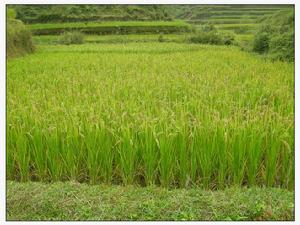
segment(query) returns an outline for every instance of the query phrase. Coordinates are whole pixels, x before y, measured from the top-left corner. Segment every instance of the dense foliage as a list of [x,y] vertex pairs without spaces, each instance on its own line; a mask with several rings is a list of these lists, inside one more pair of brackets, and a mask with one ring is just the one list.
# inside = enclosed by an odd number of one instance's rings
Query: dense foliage
[[6,23],[7,27],[6,40],[6,51],[7,57],[13,57],[23,55],[27,53],[30,53],[34,51],[34,46],[32,42],[31,32],[25,26],[22,22],[23,21],[17,20],[15,18],[15,14],[14,10],[10,9],[7,12],[7,19]]
[[267,52],[269,48],[269,44],[270,38],[267,32],[258,32],[260,33],[256,34],[253,44],[253,51],[257,52],[258,53],[263,53]]
[[73,32],[66,32],[62,34],[59,40],[59,43],[62,44],[67,44],[65,45],[74,44],[83,44],[84,42],[84,36],[81,32],[75,31]]
[[276,59],[290,61],[294,61],[295,37],[294,29],[295,25],[294,20],[294,12],[289,11],[285,11],[263,18],[261,22],[264,24],[260,27],[255,36],[253,48],[254,51],[260,53],[268,54],[272,59]]
[[287,5],[204,5],[199,5],[13,5],[17,12],[17,19],[20,19],[27,23],[67,22],[92,21],[134,20],[170,20],[174,18],[178,18],[186,20],[200,21],[204,21],[208,19],[216,18],[233,19],[237,17],[247,21],[266,15],[269,15],[281,9],[291,7]]
[[110,34],[139,34],[156,33],[158,34],[162,32],[167,34],[168,33],[179,33],[186,32],[190,30],[190,25],[182,21],[109,21],[105,22],[87,22],[65,23],[58,23],[38,24],[34,24],[29,26],[32,32],[36,35],[53,35],[62,33],[66,31],[80,31],[87,34],[99,34],[103,35]]
[[212,25],[211,24],[208,24],[201,26],[200,29],[195,31],[188,39],[189,42],[194,43],[204,44],[221,45],[230,45],[234,43],[235,38],[233,33],[224,31],[221,31],[217,29]]
[[20,5],[15,7],[17,14],[17,18],[27,23],[36,23],[59,22],[68,22],[91,21],[103,21],[126,20],[169,20],[172,18],[170,16],[162,6],[156,5]]

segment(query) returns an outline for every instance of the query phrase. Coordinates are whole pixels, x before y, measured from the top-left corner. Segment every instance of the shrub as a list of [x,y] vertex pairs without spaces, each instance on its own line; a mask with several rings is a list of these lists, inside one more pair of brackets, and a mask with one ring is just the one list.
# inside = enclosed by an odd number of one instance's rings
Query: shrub
[[14,19],[10,19],[9,16],[12,16],[12,14],[8,14],[7,23],[7,30],[6,37],[7,37],[6,41],[7,57],[14,57],[23,55],[27,53],[31,53],[33,52],[35,48],[33,44],[32,39],[31,33],[22,22],[22,21]]
[[255,37],[253,44],[253,51],[261,54],[264,53],[268,53],[271,59],[276,59],[284,61],[294,61],[294,44],[295,40],[294,39],[294,12],[283,11],[269,17],[264,17],[264,23],[259,29]]
[[7,19],[15,19],[16,18],[16,14],[15,10],[11,8],[7,8],[7,13],[6,11],[7,15]]
[[243,40],[241,41],[235,43],[235,44],[240,47],[241,50],[244,51],[250,52],[253,51],[253,45],[252,41],[247,40]]
[[261,33],[260,33],[256,35],[253,43],[253,51],[259,53],[266,53],[268,51],[269,47],[269,34],[265,32]]
[[158,42],[164,42],[165,40],[163,36],[163,34],[160,34],[158,38]]
[[67,32],[63,33],[61,39],[60,37],[59,43],[67,45],[72,44],[83,44],[84,42],[84,37],[83,33],[82,33],[78,31],[74,31],[70,32]]
[[249,28],[248,28],[244,26],[239,26],[233,29],[236,34],[244,34],[249,33]]
[[223,44],[226,45],[232,45],[234,43],[235,37],[233,33],[229,32],[222,32],[218,34],[221,35]]
[[289,33],[284,33],[280,35],[277,35],[270,39],[269,47],[270,51],[269,51],[271,59],[277,59],[285,61],[294,61],[294,33],[292,32],[287,32]]
[[216,32],[213,31],[207,32],[200,31],[202,32],[197,32],[196,34],[191,36],[189,39],[189,40],[191,43],[206,44],[213,44],[218,45],[222,44],[222,39],[220,35]]
[[193,35],[189,38],[188,37],[188,42],[195,43],[205,44],[220,45],[229,45],[233,44],[234,40],[234,36],[232,33],[228,32],[221,32],[214,30],[212,30],[207,32],[203,31],[199,31]]
[[216,29],[214,25],[210,24],[205,24],[199,28],[201,29],[199,30],[206,32],[212,31],[216,31]]

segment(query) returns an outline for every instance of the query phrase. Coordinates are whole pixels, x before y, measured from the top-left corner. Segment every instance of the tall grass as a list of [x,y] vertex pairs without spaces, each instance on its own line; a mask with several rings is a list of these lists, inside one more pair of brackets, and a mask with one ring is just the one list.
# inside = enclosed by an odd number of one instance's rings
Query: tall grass
[[15,57],[24,55],[30,53],[34,52],[35,48],[32,41],[31,33],[22,22],[22,21],[10,18],[7,18],[6,24],[7,28],[6,39],[6,56],[9,57]]
[[182,187],[199,186],[209,189],[224,188],[231,185],[293,187],[294,177],[294,87],[293,64],[281,62],[270,62],[232,47],[209,46],[188,44],[160,43],[159,45],[141,44],[87,45],[75,46],[41,46],[37,53],[28,57],[9,60],[7,67],[7,179],[24,181],[29,180],[56,181],[73,180],[95,184],[102,183],[152,185],[161,185],[165,187]]

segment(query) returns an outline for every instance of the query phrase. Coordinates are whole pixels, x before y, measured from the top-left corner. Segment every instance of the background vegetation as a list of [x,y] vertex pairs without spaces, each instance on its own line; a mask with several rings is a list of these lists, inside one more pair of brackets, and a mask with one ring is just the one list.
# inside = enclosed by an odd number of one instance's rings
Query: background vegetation
[[[294,8],[290,5],[121,5],[45,5],[41,6],[37,5],[10,5],[16,12],[16,18],[30,24],[29,28],[35,35],[55,35],[67,32],[79,31],[84,33],[91,34],[105,35],[110,34],[118,35],[123,34],[158,34],[162,38],[145,38],[145,41],[154,40],[159,41],[159,40],[205,44],[216,44],[235,45],[239,46],[242,50],[251,51],[262,54],[270,59],[292,61],[294,60]],[[122,38],[112,38],[111,43],[122,42],[129,42],[136,41],[123,36]],[[173,39],[165,39],[164,34],[170,34],[184,33],[189,34]],[[62,43],[60,37],[50,43]],[[208,27],[214,27],[210,30],[204,30]],[[183,22],[191,23],[192,27]],[[139,42],[144,38],[140,37]]]
[[30,25],[30,29],[37,35],[46,35],[57,34],[61,33],[65,31],[74,30],[78,30],[85,33],[92,34],[131,34],[158,33],[162,32],[167,33],[175,33],[188,32],[190,29],[190,25],[182,21],[152,21],[148,22],[140,21],[112,21],[108,22],[103,22],[67,23],[45,24],[36,24]]
[[60,44],[67,44],[65,45],[74,44],[83,44],[84,42],[84,34],[80,32],[76,31],[72,31],[74,32],[67,32],[63,33],[59,41]]
[[7,11],[7,19],[6,24],[7,28],[6,39],[7,46],[6,49],[6,53],[7,57],[14,57],[26,54],[27,53],[31,53],[33,52],[35,48],[32,41],[31,34],[30,30],[27,28],[25,26],[20,20],[15,19],[15,12],[12,8]]
[[276,59],[290,61],[294,61],[294,55],[295,35],[294,28],[295,26],[294,19],[295,21],[294,12],[282,11],[271,16],[265,17],[261,19],[262,25],[258,30],[255,36],[253,50],[256,52],[263,54],[269,53],[269,54],[272,59]]
[[69,22],[92,21],[131,21],[142,20],[146,21],[161,20],[170,20],[171,16],[167,12],[164,7],[157,5],[18,5],[14,6],[17,13],[17,18],[27,23],[52,23]]

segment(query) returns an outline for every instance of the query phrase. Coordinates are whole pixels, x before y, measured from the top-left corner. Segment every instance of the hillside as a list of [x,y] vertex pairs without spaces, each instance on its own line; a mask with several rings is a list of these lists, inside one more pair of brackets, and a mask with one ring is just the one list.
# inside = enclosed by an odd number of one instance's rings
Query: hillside
[[252,34],[256,29],[261,20],[261,18],[272,15],[282,10],[289,10],[293,11],[294,7],[290,5],[257,5],[249,4],[247,5],[173,5],[167,7],[169,13],[175,18],[184,20],[196,26],[205,24],[209,23],[214,25],[221,30],[230,30],[236,33],[241,34]]
[[152,20],[171,20],[170,16],[165,9],[166,8],[156,5],[20,5],[18,6],[13,6],[17,13],[17,19],[19,19],[26,23],[37,23],[60,22],[68,22],[91,21],[116,21],[143,20],[147,21]]

